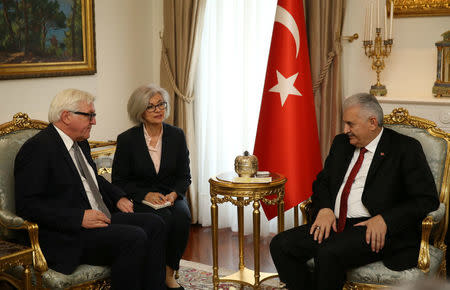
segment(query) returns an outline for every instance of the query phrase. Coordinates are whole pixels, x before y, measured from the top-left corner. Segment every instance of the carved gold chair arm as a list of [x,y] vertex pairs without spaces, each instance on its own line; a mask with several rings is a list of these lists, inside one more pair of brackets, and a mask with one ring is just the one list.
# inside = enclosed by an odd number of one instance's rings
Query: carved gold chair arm
[[309,199],[300,204],[300,209],[302,213],[302,224],[305,224],[312,221],[312,203],[311,199]]
[[116,145],[117,142],[115,141],[89,141],[89,146],[90,144],[91,149],[94,148],[110,146]]
[[428,273],[430,269],[430,247],[429,249],[430,241],[430,237],[433,226],[437,224],[441,221],[444,216],[445,212],[445,204],[441,203],[438,209],[430,213],[423,219],[422,224],[422,234],[419,254],[418,263],[418,267],[423,273]]
[[22,218],[7,210],[0,210],[0,222],[5,228],[18,227],[22,226],[23,225],[25,221]]
[[48,266],[39,244],[38,235],[38,225],[34,223],[29,222],[14,214],[6,210],[0,210],[0,225],[8,229],[13,230],[27,230],[29,237],[31,246],[33,250],[33,265],[36,270],[42,273],[48,270]]
[[429,272],[430,268],[430,262],[429,241],[430,234],[434,223],[432,217],[428,216],[422,221],[422,234],[419,254],[418,263],[418,267],[422,272],[427,273]]

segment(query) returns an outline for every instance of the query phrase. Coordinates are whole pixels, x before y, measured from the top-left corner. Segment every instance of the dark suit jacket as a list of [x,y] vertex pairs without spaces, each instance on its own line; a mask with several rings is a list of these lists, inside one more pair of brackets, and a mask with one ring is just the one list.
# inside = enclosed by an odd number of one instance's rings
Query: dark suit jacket
[[[38,224],[40,245],[51,268],[62,273],[71,273],[79,264],[81,249],[79,237],[84,211],[91,208],[80,176],[60,136],[52,124],[25,142],[16,156],[14,169],[15,183],[16,211],[19,216]],[[97,175],[97,182],[104,201],[112,213],[117,211],[116,205],[119,199],[126,195],[123,191],[111,184],[102,177]],[[96,167],[91,157],[88,141],[78,142],[83,153],[96,173]]]
[[[437,208],[439,204],[438,196],[435,183],[420,143],[415,139],[398,133],[385,127],[370,167],[362,196],[362,202],[372,216],[381,215],[386,223],[388,231],[387,236],[391,241],[384,247],[385,255],[383,261],[387,267],[397,270],[409,268],[417,265],[418,251],[420,243],[420,223],[427,213]],[[336,197],[344,178],[355,149],[344,133],[335,137],[323,169],[318,175],[316,180],[313,184],[312,202],[316,213],[322,208],[330,208],[334,211]]]
[[189,163],[189,155],[184,134],[182,130],[176,127],[163,123],[162,148],[160,168],[157,174],[146,144],[142,125],[135,127],[129,129],[118,136],[116,151],[114,158],[112,174],[112,182],[120,187],[136,202],[142,201],[148,192],[159,192],[165,195],[173,191],[177,193],[180,198],[184,198],[186,191],[191,182]]

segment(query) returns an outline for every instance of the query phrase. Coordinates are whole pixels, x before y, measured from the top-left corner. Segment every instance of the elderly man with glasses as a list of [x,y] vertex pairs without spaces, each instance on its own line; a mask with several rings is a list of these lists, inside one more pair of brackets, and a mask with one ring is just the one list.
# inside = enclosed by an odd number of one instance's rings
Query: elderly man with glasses
[[40,243],[50,268],[64,274],[71,274],[79,264],[110,265],[113,289],[165,289],[164,251],[165,247],[166,229],[164,222],[159,216],[149,213],[134,213],[133,204],[121,189],[111,184],[98,174],[91,156],[88,141],[92,126],[96,124],[96,115],[94,105],[95,98],[89,93],[73,89],[67,89],[58,94],[52,101],[49,111],[49,126],[28,140],[22,147],[16,157],[15,164],[15,184],[17,213],[25,218],[38,224]]

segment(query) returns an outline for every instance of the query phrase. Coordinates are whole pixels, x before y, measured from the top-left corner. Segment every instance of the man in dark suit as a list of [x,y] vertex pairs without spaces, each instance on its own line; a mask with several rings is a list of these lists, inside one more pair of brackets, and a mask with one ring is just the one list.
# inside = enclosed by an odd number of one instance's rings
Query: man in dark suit
[[[381,107],[374,96],[367,94],[358,94],[345,99],[343,106],[344,133],[336,136],[322,170],[313,184],[312,200],[315,216],[314,222],[278,234],[271,242],[270,250],[281,280],[286,283],[288,289],[342,289],[346,270],[373,262],[382,260],[387,267],[394,270],[403,270],[417,265],[420,242],[419,224],[428,212],[436,209],[439,203],[435,183],[420,143],[416,140],[382,127],[383,112]],[[314,257],[315,266],[313,276],[308,272],[306,261]]]
[[79,264],[111,265],[112,285],[114,289],[165,289],[164,246],[166,235],[165,225],[162,219],[152,213],[133,213],[132,202],[126,198],[124,192],[98,175],[96,167],[91,157],[88,141],[91,127],[96,124],[94,102],[95,98],[87,92],[71,89],[60,92],[53,100],[49,112],[49,126],[25,142],[16,157],[15,164],[15,174],[16,208],[19,215],[38,224],[40,244],[50,267],[59,272],[70,275]]

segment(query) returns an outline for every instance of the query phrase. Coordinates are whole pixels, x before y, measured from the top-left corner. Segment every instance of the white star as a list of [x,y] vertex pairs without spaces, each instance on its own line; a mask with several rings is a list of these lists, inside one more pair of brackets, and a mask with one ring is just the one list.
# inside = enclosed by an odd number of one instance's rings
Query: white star
[[302,96],[302,95],[297,89],[294,85],[295,82],[298,75],[298,72],[290,77],[286,78],[277,70],[276,72],[277,74],[278,84],[268,90],[271,92],[276,92],[280,94],[280,98],[283,107],[288,95],[293,95]]

